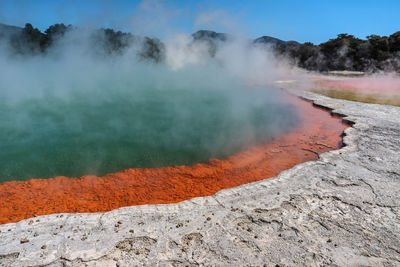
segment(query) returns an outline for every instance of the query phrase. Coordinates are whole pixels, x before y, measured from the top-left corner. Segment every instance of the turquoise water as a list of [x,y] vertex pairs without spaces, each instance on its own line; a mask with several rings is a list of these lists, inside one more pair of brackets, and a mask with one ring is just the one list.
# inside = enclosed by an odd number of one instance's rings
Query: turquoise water
[[297,122],[295,111],[291,105],[283,101],[279,91],[270,89],[240,87],[227,90],[211,90],[195,88],[165,89],[144,88],[132,90],[119,88],[95,91],[75,91],[63,96],[54,96],[28,97],[10,102],[0,101],[0,182],[11,180],[25,180],[31,178],[46,178],[61,175],[75,177],[87,174],[101,175],[135,167],[156,167],[172,165],[188,165],[206,161],[211,158],[224,158],[255,144],[266,143],[273,138],[290,130]]

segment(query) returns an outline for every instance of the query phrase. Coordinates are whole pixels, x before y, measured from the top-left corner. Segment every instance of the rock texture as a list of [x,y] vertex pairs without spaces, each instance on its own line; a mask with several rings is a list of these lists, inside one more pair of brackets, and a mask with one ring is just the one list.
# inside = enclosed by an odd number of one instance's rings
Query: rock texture
[[344,148],[322,154],[318,160],[301,164],[273,178],[221,191],[213,196],[193,199],[176,204],[136,206],[118,209],[107,213],[79,214],[56,214],[37,217],[16,223],[0,225],[0,266],[216,266],[300,266],[400,266],[400,107],[366,104],[333,99],[305,92],[294,92],[314,101],[318,105],[330,108],[336,113],[346,115],[345,119],[355,124],[345,131]]

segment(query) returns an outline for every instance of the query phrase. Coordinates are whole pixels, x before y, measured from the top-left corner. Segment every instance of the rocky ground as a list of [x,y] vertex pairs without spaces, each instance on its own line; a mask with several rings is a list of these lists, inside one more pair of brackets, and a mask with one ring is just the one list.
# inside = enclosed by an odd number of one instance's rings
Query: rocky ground
[[314,101],[318,105],[333,109],[334,113],[345,115],[345,120],[355,123],[345,131],[344,148],[320,155],[319,160],[301,164],[283,172],[277,177],[221,191],[213,196],[193,199],[176,204],[135,206],[122,208],[106,213],[84,214],[56,214],[37,217],[16,223],[0,225],[0,266],[206,266],[210,265],[231,266],[400,266],[400,107],[358,103],[333,99],[306,92],[294,92]]

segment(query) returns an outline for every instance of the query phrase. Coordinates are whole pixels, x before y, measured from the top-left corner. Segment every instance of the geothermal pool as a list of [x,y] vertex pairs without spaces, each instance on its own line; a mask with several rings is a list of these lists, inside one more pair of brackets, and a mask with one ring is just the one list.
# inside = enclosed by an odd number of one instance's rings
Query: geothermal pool
[[222,159],[239,152],[251,146],[263,144],[295,127],[299,120],[294,107],[287,102],[278,90],[252,87],[240,87],[223,90],[209,90],[202,88],[164,89],[145,88],[131,90],[119,87],[94,92],[75,91],[63,96],[48,95],[39,97],[35,96],[0,105],[0,182],[36,178],[48,178],[56,176],[78,177],[90,174],[100,176],[130,168],[151,168],[175,165],[192,165],[196,163],[204,163],[211,158]]
[[[121,99],[120,107],[110,104],[96,125],[102,125],[106,122],[110,123],[115,116],[123,116],[123,110],[135,111],[142,115],[147,114],[146,119],[160,119],[157,123],[159,133],[148,133],[139,140],[147,140],[149,147],[139,146],[140,153],[124,148],[130,144],[126,134],[107,130],[106,134],[113,134],[114,142],[105,142],[105,148],[99,149],[99,143],[102,139],[92,134],[86,137],[89,144],[90,138],[95,138],[92,147],[96,153],[110,152],[109,156],[100,158],[104,168],[100,169],[101,164],[94,164],[93,172],[107,172],[112,165],[117,171],[100,177],[89,174],[88,168],[79,162],[88,157],[82,151],[88,147],[79,142],[81,148],[67,149],[72,157],[68,162],[74,166],[69,167],[59,163],[63,168],[58,169],[77,173],[88,172],[80,178],[65,177],[58,173],[48,179],[31,179],[27,181],[11,181],[0,183],[0,202],[5,204],[0,207],[0,223],[14,222],[38,215],[69,212],[102,212],[125,206],[145,204],[173,203],[199,196],[211,195],[222,189],[264,179],[275,176],[280,172],[302,162],[317,159],[318,154],[341,147],[341,135],[347,126],[340,118],[331,116],[328,111],[315,107],[311,103],[277,90],[269,89],[251,88],[233,102],[224,94],[200,94],[190,102],[178,92],[169,99],[168,105],[158,102],[153,92],[149,92],[149,100],[153,101],[150,109],[145,112],[147,105],[141,108],[123,107],[122,103],[130,105],[126,98]],[[94,103],[89,106],[80,106],[95,118],[98,108],[107,107],[106,102],[101,105]],[[164,114],[170,105],[175,105],[183,117],[176,121],[170,116],[178,114]],[[132,117],[120,119],[118,126],[122,129],[138,129],[129,124]],[[49,170],[56,172],[56,168],[42,166],[32,169],[49,175]],[[33,158],[36,151],[43,161],[45,153],[39,149],[29,152],[29,158]],[[15,169],[15,173],[28,174],[33,171]],[[169,125],[162,124],[166,117],[166,121],[176,127],[172,132]],[[122,138],[127,138],[123,146],[116,142]],[[160,165],[185,164],[180,166],[156,167]],[[54,137],[49,136],[42,139],[43,144]],[[179,148],[169,147],[167,142],[172,142]],[[123,155],[118,154],[113,146],[117,146]],[[78,157],[79,161],[73,160],[74,152]],[[59,159],[48,159],[56,164]],[[7,176],[6,180],[12,180],[13,176]],[[141,168],[147,164],[152,168]],[[95,162],[92,157],[87,163]],[[62,139],[54,139],[62,144]],[[184,133],[177,136],[171,133]],[[28,178],[19,175],[19,179]],[[69,135],[71,131],[65,127]],[[50,133],[58,133],[55,129]],[[69,136],[63,133],[59,136]],[[185,123],[179,127],[178,123]],[[74,144],[71,140],[68,145]]]
[[[220,190],[275,176],[280,172],[302,162],[316,159],[320,153],[339,148],[341,144],[341,135],[346,125],[326,111],[315,107],[310,103],[276,89],[271,85],[276,78],[281,77],[274,59],[267,50],[256,47],[250,49],[246,42],[221,43],[216,53],[211,55],[208,47],[189,36],[183,36],[167,41],[162,61],[157,63],[141,55],[141,44],[132,44],[120,53],[100,52],[103,50],[89,32],[76,35],[73,31],[48,51],[39,55],[20,55],[0,57],[2,76],[0,83],[0,204],[0,223],[14,222],[37,215],[67,212],[102,212],[125,206],[145,204],[174,203],[195,197],[211,195]],[[266,85],[261,88],[247,84]]]

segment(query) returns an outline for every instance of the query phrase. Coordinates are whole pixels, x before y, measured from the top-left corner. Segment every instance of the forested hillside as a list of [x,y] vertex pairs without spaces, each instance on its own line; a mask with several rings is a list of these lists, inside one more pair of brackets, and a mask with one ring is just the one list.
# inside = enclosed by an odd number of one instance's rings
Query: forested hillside
[[[371,72],[382,71],[393,71],[400,72],[400,31],[388,36],[370,35],[364,39],[360,39],[348,34],[339,34],[336,38],[317,45],[307,42],[302,44],[295,41],[285,41],[269,36],[263,36],[251,41],[253,45],[266,47],[273,50],[278,58],[287,59],[293,64],[308,70],[317,71],[345,70]],[[43,32],[27,23],[24,28],[0,24],[0,44],[6,44],[10,49],[10,54],[23,55],[32,55],[46,52],[52,45],[63,37],[66,32],[78,29],[70,25],[56,24],[51,26]],[[139,57],[161,63],[165,57],[165,44],[158,39],[139,36],[110,29],[99,29],[91,32],[90,37],[97,46],[92,49],[111,54],[121,54],[133,43],[140,44],[140,48],[137,52]],[[209,48],[210,56],[214,56],[218,48],[218,42],[228,42],[232,39],[230,35],[203,30],[192,34],[193,42],[204,42]]]

